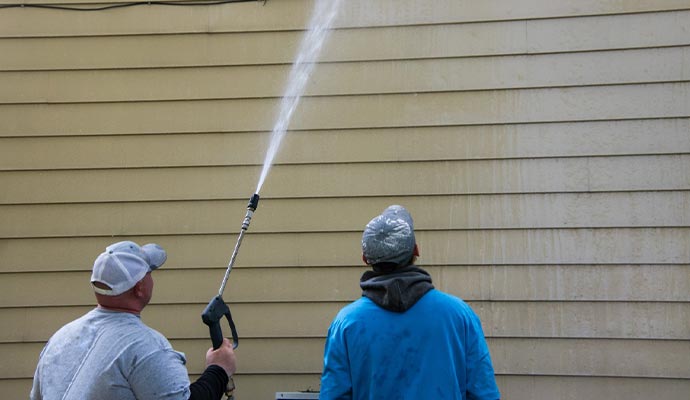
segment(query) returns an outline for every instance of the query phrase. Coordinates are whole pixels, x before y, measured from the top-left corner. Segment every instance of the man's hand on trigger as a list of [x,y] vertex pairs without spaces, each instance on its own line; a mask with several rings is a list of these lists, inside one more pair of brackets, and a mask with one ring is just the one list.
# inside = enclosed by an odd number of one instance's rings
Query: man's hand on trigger
[[219,348],[215,350],[213,348],[209,348],[206,355],[206,366],[215,364],[223,368],[230,378],[236,371],[236,359],[232,344],[228,338],[224,338],[223,342]]

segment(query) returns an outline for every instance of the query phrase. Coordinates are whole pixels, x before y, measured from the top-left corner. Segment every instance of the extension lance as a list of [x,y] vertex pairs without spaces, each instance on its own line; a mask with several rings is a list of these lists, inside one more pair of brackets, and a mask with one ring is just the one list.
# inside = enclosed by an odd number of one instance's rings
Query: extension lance
[[211,300],[202,313],[202,321],[209,326],[210,335],[213,346],[213,349],[218,349],[221,345],[223,341],[223,334],[220,324],[220,320],[225,316],[230,327],[233,341],[233,348],[237,348],[238,344],[238,335],[229,308],[222,298],[223,293],[244,235],[248,228],[254,212],[258,206],[259,198],[258,193],[255,193],[250,199],[247,207],[247,211],[235,246],[217,296]]

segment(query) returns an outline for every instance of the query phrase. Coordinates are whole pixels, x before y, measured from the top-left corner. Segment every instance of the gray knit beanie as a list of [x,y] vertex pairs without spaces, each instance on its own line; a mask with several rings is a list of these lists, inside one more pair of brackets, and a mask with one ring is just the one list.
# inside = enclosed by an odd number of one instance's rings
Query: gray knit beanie
[[367,263],[371,265],[382,263],[388,263],[401,266],[411,260],[416,242],[415,238],[412,218],[408,211],[403,207],[399,205],[392,205],[384,210],[382,214],[374,218],[367,224],[362,237],[362,249],[364,257]]

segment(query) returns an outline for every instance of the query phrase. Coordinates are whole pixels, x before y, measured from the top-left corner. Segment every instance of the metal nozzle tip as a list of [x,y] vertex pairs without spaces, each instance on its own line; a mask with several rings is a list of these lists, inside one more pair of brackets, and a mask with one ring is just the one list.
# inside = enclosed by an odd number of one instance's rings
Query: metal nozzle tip
[[256,193],[252,195],[249,201],[247,208],[253,211],[255,211],[258,206],[259,201],[260,197],[258,193]]

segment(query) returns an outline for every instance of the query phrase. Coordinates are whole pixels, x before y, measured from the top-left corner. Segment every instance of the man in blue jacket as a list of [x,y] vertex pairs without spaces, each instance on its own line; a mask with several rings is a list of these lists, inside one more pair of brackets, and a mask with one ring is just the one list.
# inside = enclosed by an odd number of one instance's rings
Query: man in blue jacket
[[364,273],[360,280],[363,296],[340,311],[329,328],[325,350],[320,399],[478,399],[495,400],[500,398],[488,349],[479,318],[463,300],[434,289],[430,275],[414,264],[419,253],[415,239],[412,218],[405,208],[394,204],[367,224],[362,237],[363,261],[374,269]]

